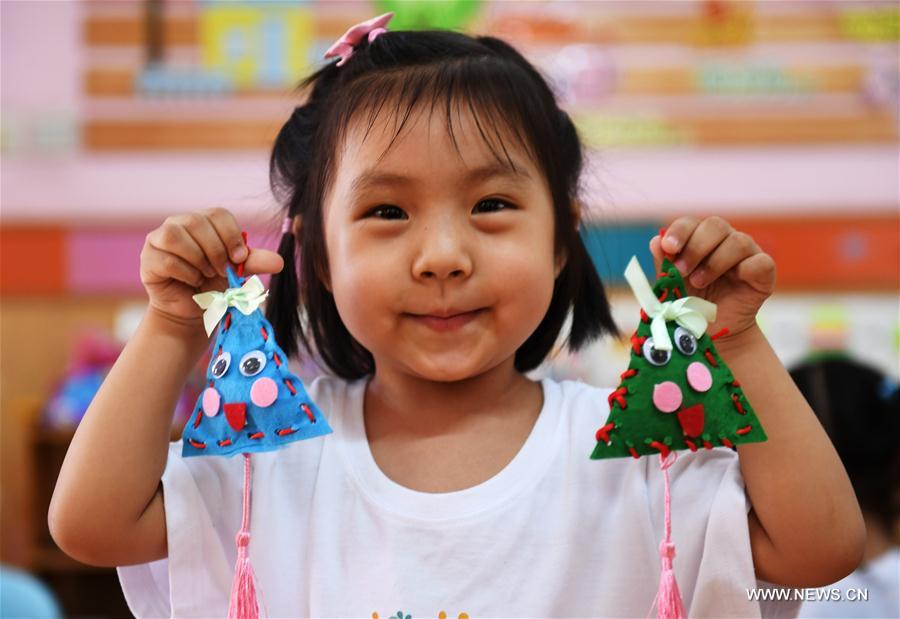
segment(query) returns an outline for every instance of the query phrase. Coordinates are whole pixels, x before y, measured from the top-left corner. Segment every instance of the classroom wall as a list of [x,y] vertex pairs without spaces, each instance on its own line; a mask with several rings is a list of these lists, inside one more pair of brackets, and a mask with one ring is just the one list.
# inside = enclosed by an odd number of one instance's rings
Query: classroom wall
[[[398,14],[392,27],[449,27],[504,37],[526,54],[551,81],[589,148],[583,199],[583,238],[609,291],[622,330],[634,329],[639,311],[621,275],[632,254],[652,273],[647,241],[674,217],[720,215],[755,238],[778,264],[778,290],[759,315],[761,325],[786,365],[822,349],[841,348],[897,377],[900,340],[900,154],[898,136],[900,11],[894,2],[497,2],[472,2],[458,11]],[[67,577],[73,567],[47,551],[42,512],[32,509],[33,440],[47,399],[64,375],[79,336],[90,328],[126,338],[128,320],[145,300],[138,276],[139,252],[146,234],[170,214],[220,206],[234,210],[256,246],[275,247],[281,213],[268,188],[267,165],[270,142],[299,100],[289,91],[296,79],[321,63],[322,53],[349,25],[384,11],[381,2],[296,2],[140,1],[32,2],[2,1],[0,166],[0,416],[3,461],[0,560]],[[538,373],[611,386],[627,363],[627,346],[605,340],[574,356],[560,349]],[[434,24],[410,21],[427,14]]]

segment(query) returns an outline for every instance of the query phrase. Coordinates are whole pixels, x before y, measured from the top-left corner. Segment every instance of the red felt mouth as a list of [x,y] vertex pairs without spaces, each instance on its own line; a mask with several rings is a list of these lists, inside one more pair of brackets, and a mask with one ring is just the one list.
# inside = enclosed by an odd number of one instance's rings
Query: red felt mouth
[[241,402],[239,403],[225,403],[223,407],[227,421],[233,430],[239,431],[246,425],[246,404]]
[[704,408],[703,404],[696,404],[696,405],[683,409],[677,412],[678,420],[683,430],[685,436],[694,437],[698,437],[702,433],[704,425]]

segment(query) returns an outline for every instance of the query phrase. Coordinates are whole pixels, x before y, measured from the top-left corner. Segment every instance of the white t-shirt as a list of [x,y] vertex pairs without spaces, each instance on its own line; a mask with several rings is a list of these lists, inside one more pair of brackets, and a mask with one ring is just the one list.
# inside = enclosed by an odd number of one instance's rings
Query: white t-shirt
[[[523,447],[501,472],[475,487],[448,493],[421,493],[395,483],[379,469],[368,446],[363,419],[363,397],[367,378],[349,382],[325,375],[314,380],[307,389],[335,432],[324,437],[296,442],[278,451],[252,455],[251,558],[257,578],[261,617],[391,617],[400,612],[413,618],[466,615],[474,617],[648,617],[659,584],[659,543],[663,535],[664,485],[657,458],[591,460],[595,431],[607,421],[609,391],[574,381],[541,380],[544,397],[542,410]],[[181,442],[172,442],[163,478],[169,558],[117,570],[129,608],[139,617],[226,617],[236,555],[235,536],[239,530],[242,510],[243,458],[181,457]],[[749,507],[735,451],[719,448],[710,451],[682,452],[670,470],[675,575],[690,617],[795,617],[800,603],[749,601],[746,589],[758,586],[751,557],[747,517]]]
[[799,615],[805,619],[872,618],[900,618],[900,548],[894,547],[839,581],[828,587],[822,588],[808,594],[810,601],[803,602]]

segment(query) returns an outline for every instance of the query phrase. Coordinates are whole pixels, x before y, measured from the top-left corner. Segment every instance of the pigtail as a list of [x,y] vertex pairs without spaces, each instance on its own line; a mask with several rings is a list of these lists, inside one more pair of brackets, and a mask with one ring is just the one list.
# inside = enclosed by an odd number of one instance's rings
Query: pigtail
[[564,110],[559,110],[558,121],[561,146],[560,168],[565,175],[565,183],[569,190],[572,218],[561,228],[561,232],[570,237],[560,240],[570,249],[566,267],[560,276],[571,298],[572,318],[571,327],[567,340],[567,347],[570,352],[576,352],[592,341],[607,334],[620,339],[621,333],[613,318],[605,288],[585,244],[580,229],[580,181],[584,159],[584,145],[570,116]]
[[[269,163],[270,188],[277,201],[286,204],[284,217],[305,216],[305,196],[314,154],[315,133],[319,122],[319,107],[337,74],[333,66],[329,65],[302,81],[296,90],[301,91],[314,84],[313,88],[306,103],[295,108],[291,116],[280,130],[273,145]],[[270,281],[269,296],[266,306],[266,318],[272,325],[276,337],[288,357],[295,356],[299,353],[298,341],[302,341],[308,352],[313,355],[303,330],[298,307],[301,301],[298,274],[297,239],[290,228],[284,230],[277,250],[285,262],[282,272],[273,275]]]

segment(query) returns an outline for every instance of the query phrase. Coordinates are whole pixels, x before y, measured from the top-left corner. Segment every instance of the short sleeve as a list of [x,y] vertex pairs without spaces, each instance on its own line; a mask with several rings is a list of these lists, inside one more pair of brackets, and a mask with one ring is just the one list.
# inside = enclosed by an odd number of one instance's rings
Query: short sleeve
[[242,479],[241,458],[181,458],[181,441],[170,442],[166,467],[161,478],[166,518],[168,557],[159,561],[131,566],[119,566],[117,570],[124,596],[131,611],[137,618],[225,616],[228,607],[222,607],[230,592],[233,563],[237,551],[230,551],[229,545],[233,545],[233,533],[241,527],[231,510],[221,510],[222,505],[240,505],[240,498],[236,493],[237,485],[231,481]]
[[[715,479],[716,487],[706,489],[714,492],[710,506],[698,572],[690,612],[690,617],[759,616],[765,619],[788,619],[797,617],[801,603],[790,600],[762,600],[754,596],[750,588],[767,589],[778,586],[756,578],[750,543],[748,517],[751,505],[746,493],[737,452],[723,448],[695,453],[678,452],[685,461],[685,469],[681,474],[693,479],[688,484],[706,484]],[[680,496],[705,490],[698,485],[693,490],[681,488]]]
[[[153,619],[162,617],[203,618],[227,616],[237,552],[235,538],[241,527],[243,495],[243,458],[239,455],[228,457],[182,457],[182,441],[170,442],[165,469],[161,477],[167,534],[167,558],[150,563],[117,567],[120,584],[129,608],[135,617]],[[252,495],[265,503],[270,489],[271,470],[288,451],[314,462],[321,456],[321,441],[312,442],[318,449],[311,449],[300,440],[280,450],[253,454]],[[319,376],[309,385],[308,394],[320,406],[329,411],[335,381],[326,376]],[[250,552],[252,559],[257,549],[251,543]],[[266,517],[266,513],[258,513],[256,520]]]

